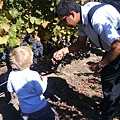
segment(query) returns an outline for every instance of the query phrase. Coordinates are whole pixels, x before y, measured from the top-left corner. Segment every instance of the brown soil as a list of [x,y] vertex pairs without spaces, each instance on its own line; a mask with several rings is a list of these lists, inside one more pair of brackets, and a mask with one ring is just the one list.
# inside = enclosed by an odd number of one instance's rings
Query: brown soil
[[[37,69],[39,73],[44,74],[48,76],[48,87],[45,93],[46,98],[57,113],[59,117],[60,120],[97,120],[99,116],[100,111],[99,110],[99,104],[102,99],[102,93],[100,81],[100,75],[96,74],[89,70],[89,64],[92,62],[96,62],[100,60],[102,52],[100,51],[96,53],[101,53],[99,54],[100,55],[91,53],[90,57],[86,58],[83,52],[83,50],[81,54],[81,52],[75,54],[67,55],[59,64],[53,65],[52,62],[49,57],[47,59],[47,57],[41,60],[39,64],[40,65],[35,66],[35,69]],[[17,99],[16,94],[8,103],[7,98],[8,98],[5,94],[4,88],[0,89],[1,90],[0,97],[0,104],[1,102],[0,109],[0,120],[22,120],[19,109],[19,103]],[[6,81],[7,76],[6,71],[6,66],[4,66],[0,68],[0,75],[1,73],[0,79],[1,83],[5,81]],[[120,109],[118,106],[117,111],[114,120],[119,120],[120,118],[118,118],[120,114]]]

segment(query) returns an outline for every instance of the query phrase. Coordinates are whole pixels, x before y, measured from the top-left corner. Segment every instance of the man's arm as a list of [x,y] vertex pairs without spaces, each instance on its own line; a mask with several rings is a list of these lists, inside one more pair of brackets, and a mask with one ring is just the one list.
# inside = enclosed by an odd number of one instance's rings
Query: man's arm
[[117,57],[120,55],[120,38],[117,39],[111,44],[111,48],[107,55],[103,58],[100,62],[92,64],[91,66],[91,70],[95,71],[96,72],[100,72],[102,69],[104,67],[112,61]]
[[74,43],[73,43],[68,47],[63,48],[55,52],[53,56],[56,60],[61,60],[66,54],[77,51],[81,49],[85,46],[87,38],[88,37],[83,36],[85,37],[81,36],[78,36],[78,40]]
[[111,48],[107,55],[102,59],[104,60],[101,60],[101,64],[104,66],[105,66],[115,59],[116,57],[120,55],[120,38],[118,38],[118,39],[114,41],[111,45]]
[[85,46],[87,38],[88,37],[83,36],[85,37],[81,36],[78,36],[78,40],[68,47],[69,53],[75,52],[81,49]]

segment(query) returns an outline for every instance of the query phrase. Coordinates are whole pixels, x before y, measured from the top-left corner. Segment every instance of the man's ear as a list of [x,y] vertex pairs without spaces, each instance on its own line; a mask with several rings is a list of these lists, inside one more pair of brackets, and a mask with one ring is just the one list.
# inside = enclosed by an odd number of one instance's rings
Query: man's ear
[[71,11],[70,14],[74,19],[75,16],[75,11]]

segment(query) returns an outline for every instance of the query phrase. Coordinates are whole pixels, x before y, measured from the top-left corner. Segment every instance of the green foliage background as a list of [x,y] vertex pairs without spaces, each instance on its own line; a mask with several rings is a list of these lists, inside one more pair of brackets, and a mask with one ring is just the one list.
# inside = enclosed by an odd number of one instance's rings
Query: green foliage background
[[[4,34],[0,36],[0,46],[3,44],[8,45],[8,48],[10,48],[17,45],[20,45],[21,40],[23,40],[25,34],[28,34],[32,36],[35,32],[36,31],[38,31],[38,35],[40,38],[42,42],[46,43],[51,39],[54,41],[52,42],[58,43],[58,37],[62,37],[63,39],[70,40],[70,37],[73,33],[76,37],[77,35],[77,29],[75,28],[71,29],[67,28],[67,29],[60,24],[58,19],[56,18],[55,17],[55,7],[59,0],[1,0],[0,3],[0,33],[2,33],[4,28],[5,32]],[[0,52],[4,51],[4,47],[0,47]],[[78,2],[79,4],[79,0],[75,0]]]
[[[48,41],[51,37],[54,42],[57,42],[57,36],[61,36],[66,37],[69,39],[70,38],[69,35],[75,31],[71,30],[67,30],[59,24],[59,20],[56,18],[55,17],[55,7],[59,0],[2,0],[4,1],[0,1],[0,33],[3,29],[6,31],[4,35],[0,37],[0,44],[5,44],[6,46],[8,42],[9,48],[10,48],[13,46],[19,45],[21,41],[21,40],[26,33],[32,35],[36,31],[38,31],[39,34],[38,34],[41,39],[41,40]],[[3,51],[2,48],[1,51]]]

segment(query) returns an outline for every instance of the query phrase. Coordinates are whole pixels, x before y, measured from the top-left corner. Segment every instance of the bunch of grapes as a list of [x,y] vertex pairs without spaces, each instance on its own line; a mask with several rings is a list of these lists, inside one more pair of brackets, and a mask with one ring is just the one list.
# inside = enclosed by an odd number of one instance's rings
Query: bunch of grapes
[[43,46],[41,42],[42,41],[37,41],[32,37],[26,36],[22,42],[21,45],[24,46],[31,45],[32,46],[33,56],[33,61],[36,65],[37,63],[37,58],[42,56],[43,54]]
[[33,52],[35,57],[39,57],[39,56],[43,55],[43,46],[41,42],[39,41],[40,42],[36,41],[38,42],[34,42],[32,46],[33,48]]

